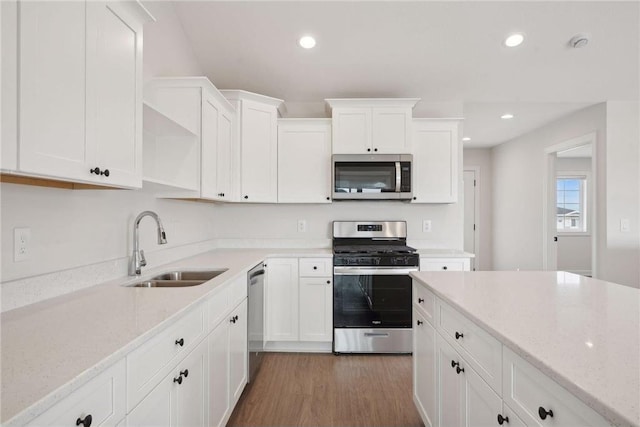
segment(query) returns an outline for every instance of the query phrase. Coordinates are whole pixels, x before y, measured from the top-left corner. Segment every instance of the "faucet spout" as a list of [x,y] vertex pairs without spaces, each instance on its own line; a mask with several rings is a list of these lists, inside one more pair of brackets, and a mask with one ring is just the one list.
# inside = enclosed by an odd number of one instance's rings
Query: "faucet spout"
[[145,266],[146,262],[143,251],[139,247],[139,222],[146,216],[150,216],[155,220],[157,227],[158,244],[166,244],[167,242],[165,230],[159,217],[154,211],[144,211],[136,217],[134,222],[133,235],[133,253],[129,265],[129,275],[134,276],[141,274],[141,267]]

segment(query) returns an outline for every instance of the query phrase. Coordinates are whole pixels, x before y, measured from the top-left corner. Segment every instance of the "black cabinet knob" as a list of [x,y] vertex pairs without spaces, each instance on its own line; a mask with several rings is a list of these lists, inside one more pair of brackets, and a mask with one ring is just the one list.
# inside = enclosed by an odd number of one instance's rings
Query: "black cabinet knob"
[[236,322],[238,319],[239,321],[239,317],[237,314],[235,317]]
[[503,423],[509,423],[509,419],[508,417],[504,417],[500,414],[498,414],[497,419],[499,425],[503,425]]
[[458,367],[456,367],[456,371],[458,375],[459,374],[462,372],[464,372],[464,368]]
[[374,152],[377,152],[379,150],[376,148],[374,148]]
[[175,341],[175,344],[181,346],[181,347],[184,346],[184,339],[182,338],[180,339]]
[[313,266],[313,270],[317,270],[318,267],[317,266]]
[[418,298],[418,303],[423,303],[424,301],[424,299],[422,298]]
[[329,280],[328,279],[326,283],[329,284],[332,282]]
[[548,417],[546,416],[553,417],[554,415],[552,410],[548,410],[548,411],[544,408],[540,406],[538,410],[538,414],[541,419],[544,420]]
[[99,167],[94,167],[96,168],[90,169],[90,173],[97,174],[95,175],[100,175],[101,173],[101,171]]
[[326,200],[330,200],[330,197],[326,197]]
[[413,197],[413,200],[417,200],[417,197]]
[[235,316],[234,318],[233,316],[230,320],[230,323],[234,323],[235,325],[236,321]]
[[464,334],[462,333],[460,333],[456,331],[455,334],[455,336],[456,340],[457,340],[464,337]]
[[188,369],[184,369],[186,370],[180,372],[180,376],[184,376],[185,378],[188,377],[189,373]]
[[417,325],[419,326],[423,324],[424,322],[420,320],[417,320]]
[[451,363],[451,367],[454,368],[458,366],[459,366],[459,362],[456,362],[452,360]]
[[173,381],[174,383],[178,383],[179,385],[182,384],[182,376],[178,376],[178,377],[173,379]]
[[447,266],[443,266],[442,268],[443,270],[447,270],[449,268]]
[[108,169],[105,169],[102,173],[101,171],[101,175],[104,175],[105,177],[109,177],[110,173]]
[[371,149],[369,148],[368,147],[367,152],[371,152]]
[[248,195],[246,195],[245,194],[244,199],[248,199]]
[[81,425],[84,427],[90,427],[92,422],[92,416],[89,414],[90,415],[86,415],[84,419],[78,418],[76,421],[76,426],[80,426]]

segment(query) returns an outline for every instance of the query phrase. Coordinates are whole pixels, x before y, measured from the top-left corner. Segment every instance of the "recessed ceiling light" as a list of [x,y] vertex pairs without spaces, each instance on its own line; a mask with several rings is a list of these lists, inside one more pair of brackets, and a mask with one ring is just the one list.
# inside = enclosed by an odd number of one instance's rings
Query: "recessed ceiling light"
[[469,137],[464,137],[463,136],[462,141],[466,142],[471,141],[471,138]]
[[510,119],[514,118],[514,115],[509,113],[506,113],[501,116],[501,119]]
[[510,47],[514,47],[518,46],[523,43],[524,39],[524,35],[521,33],[515,33],[510,35],[506,38],[504,42],[505,46]]
[[316,40],[311,36],[304,36],[299,39],[299,45],[305,49],[309,49],[313,48],[316,44]]

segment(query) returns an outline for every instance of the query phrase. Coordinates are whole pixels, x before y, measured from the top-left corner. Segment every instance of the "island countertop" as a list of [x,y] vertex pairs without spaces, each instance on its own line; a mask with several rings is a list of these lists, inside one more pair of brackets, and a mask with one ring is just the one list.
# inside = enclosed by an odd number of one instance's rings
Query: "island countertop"
[[431,290],[440,298],[456,308],[500,341],[616,425],[640,426],[640,290],[634,288],[564,272],[487,271],[483,272],[414,272],[410,275]]

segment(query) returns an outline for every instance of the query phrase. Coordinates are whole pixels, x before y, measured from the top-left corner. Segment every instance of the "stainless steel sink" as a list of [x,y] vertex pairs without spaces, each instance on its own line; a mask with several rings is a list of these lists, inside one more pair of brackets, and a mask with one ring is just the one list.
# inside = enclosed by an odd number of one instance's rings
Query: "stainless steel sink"
[[188,287],[200,285],[205,282],[227,271],[227,269],[216,269],[218,270],[196,271],[172,271],[155,276],[148,280],[132,284],[127,286],[131,287],[152,288],[181,287]]

